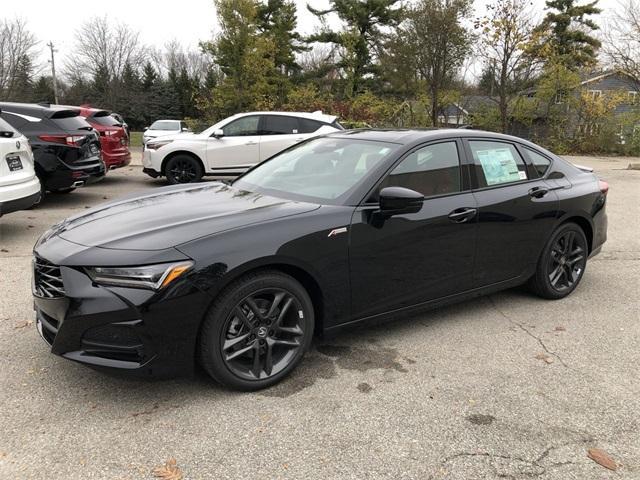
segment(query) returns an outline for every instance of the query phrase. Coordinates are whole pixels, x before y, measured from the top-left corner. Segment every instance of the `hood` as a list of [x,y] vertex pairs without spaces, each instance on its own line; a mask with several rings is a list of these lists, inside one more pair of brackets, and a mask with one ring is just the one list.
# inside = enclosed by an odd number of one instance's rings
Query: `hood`
[[193,135],[193,132],[179,132],[175,131],[157,130],[148,130],[143,133],[143,136],[148,137],[154,138],[161,137],[164,139],[172,139],[183,136],[188,135]]
[[319,205],[291,201],[245,191],[217,182],[192,185],[178,185],[156,189],[151,193],[127,197],[86,211],[79,215],[69,218],[52,228],[42,239],[42,243],[55,236],[80,245],[113,249],[140,250],[164,250],[198,238],[249,225],[298,214],[317,209]]

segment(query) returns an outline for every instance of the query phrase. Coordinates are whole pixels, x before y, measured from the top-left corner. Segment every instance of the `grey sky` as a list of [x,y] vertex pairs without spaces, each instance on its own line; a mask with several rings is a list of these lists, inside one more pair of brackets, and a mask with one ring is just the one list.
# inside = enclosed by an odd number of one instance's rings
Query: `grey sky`
[[[2,14],[6,19],[17,16],[26,19],[29,27],[41,41],[43,64],[46,60],[44,44],[52,40],[59,51],[58,56],[62,64],[66,53],[73,51],[74,35],[79,26],[93,17],[107,15],[112,20],[126,23],[140,32],[143,43],[158,47],[175,38],[186,47],[197,48],[198,41],[211,37],[216,25],[215,12],[212,0],[185,0],[181,2],[120,0],[95,1],[77,0],[64,0],[56,2],[41,0],[22,0],[11,2],[3,1]],[[298,7],[299,30],[303,33],[309,33],[319,26],[319,22],[305,9],[308,2],[317,8],[327,6],[328,0],[296,0]],[[599,6],[604,9],[603,16],[609,17],[618,4],[617,0],[601,0]],[[483,15],[487,0],[475,0],[476,14]],[[533,6],[542,13],[545,0],[533,0]]]

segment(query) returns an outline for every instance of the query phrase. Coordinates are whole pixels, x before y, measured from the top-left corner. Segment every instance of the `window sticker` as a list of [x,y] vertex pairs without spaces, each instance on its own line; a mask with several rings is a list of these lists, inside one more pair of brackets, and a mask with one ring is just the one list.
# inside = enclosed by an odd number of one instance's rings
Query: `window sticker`
[[475,151],[485,175],[487,185],[492,185],[504,183],[515,182],[526,179],[526,173],[518,171],[518,166],[509,148],[498,148],[500,149],[481,150]]

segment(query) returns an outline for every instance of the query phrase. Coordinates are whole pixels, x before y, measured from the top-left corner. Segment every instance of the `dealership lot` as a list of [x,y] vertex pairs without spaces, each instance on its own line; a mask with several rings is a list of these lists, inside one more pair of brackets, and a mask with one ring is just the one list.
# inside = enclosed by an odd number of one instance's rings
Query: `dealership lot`
[[[152,478],[151,470],[173,457],[187,478],[359,478],[474,479],[499,477],[577,479],[640,478],[640,322],[640,171],[625,170],[630,159],[575,158],[574,162],[591,166],[611,185],[608,203],[609,239],[602,253],[591,262],[579,290],[565,300],[549,303],[518,289],[371,328],[357,330],[319,341],[292,377],[271,389],[250,395],[220,389],[201,374],[194,378],[165,381],[141,381],[108,376],[51,355],[34,329],[30,293],[30,251],[37,237],[51,224],[91,206],[137,190],[157,188],[165,182],[144,176],[138,165],[109,173],[104,182],[64,195],[51,195],[42,207],[0,219],[0,354],[2,361],[0,375],[0,470],[2,478]],[[617,472],[609,471],[586,457],[590,448],[604,449],[618,465]]]

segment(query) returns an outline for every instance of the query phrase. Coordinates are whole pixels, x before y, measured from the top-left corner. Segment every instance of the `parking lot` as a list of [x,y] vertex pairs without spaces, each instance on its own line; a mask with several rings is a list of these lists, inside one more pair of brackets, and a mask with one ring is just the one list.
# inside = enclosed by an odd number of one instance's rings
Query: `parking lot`
[[[66,195],[50,195],[40,208],[8,215],[0,220],[0,478],[33,479],[126,479],[153,478],[152,470],[173,458],[187,479],[237,479],[241,478],[408,479],[636,479],[640,476],[640,172],[625,169],[635,158],[570,158],[574,162],[591,166],[611,184],[608,198],[609,238],[601,254],[590,262],[579,289],[564,301],[543,301],[519,288],[379,326],[351,331],[329,339],[318,339],[304,361],[289,379],[271,389],[246,395],[219,388],[205,376],[161,381],[142,381],[109,376],[51,355],[34,328],[30,286],[31,249],[38,236],[50,225],[94,205],[137,190],[154,189],[165,183],[143,175],[138,165],[110,172],[104,181]],[[607,469],[586,456],[591,448],[603,449],[616,463],[617,471]]]

